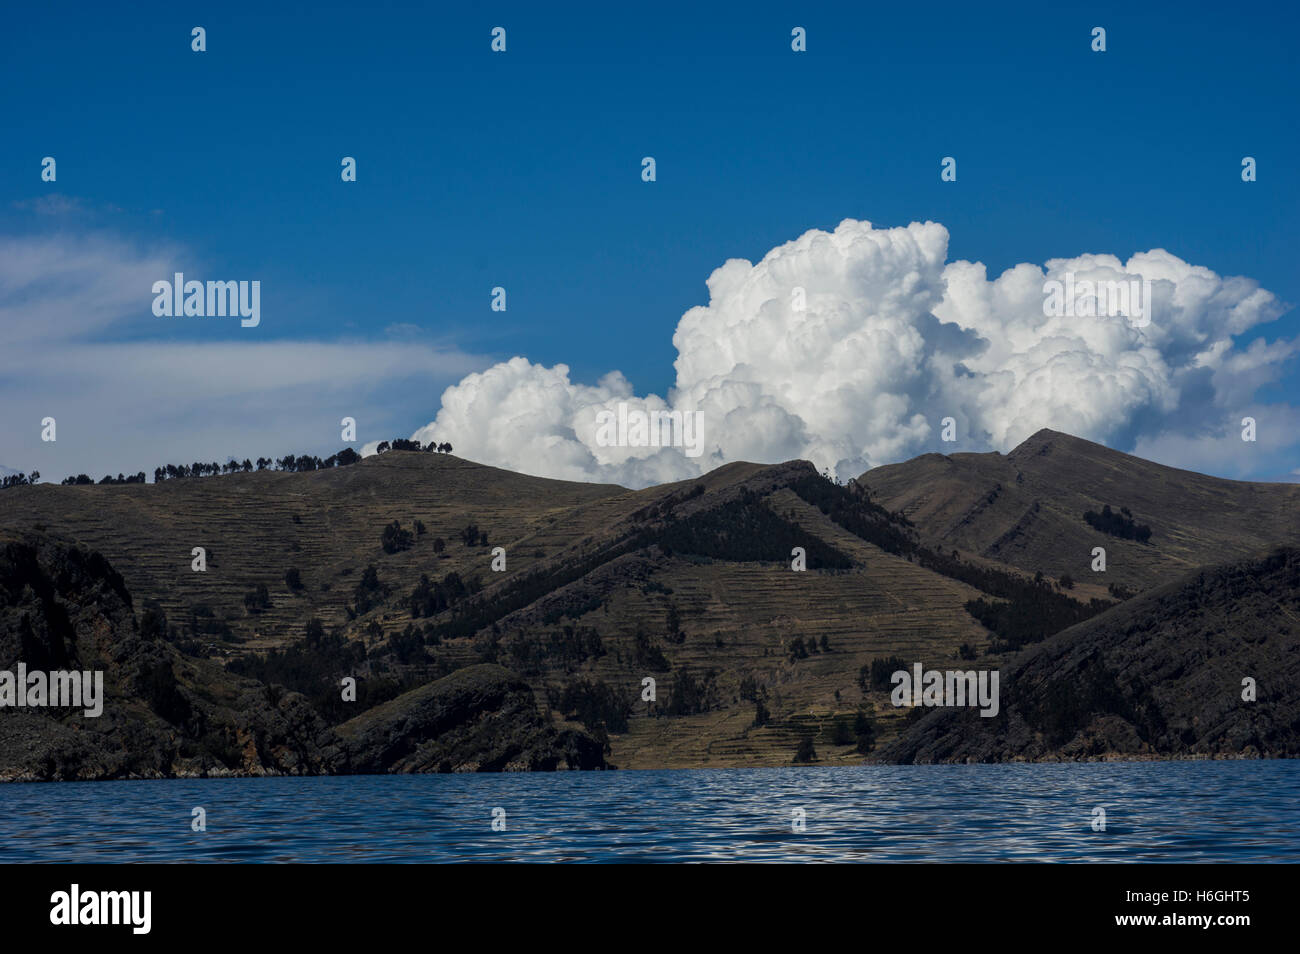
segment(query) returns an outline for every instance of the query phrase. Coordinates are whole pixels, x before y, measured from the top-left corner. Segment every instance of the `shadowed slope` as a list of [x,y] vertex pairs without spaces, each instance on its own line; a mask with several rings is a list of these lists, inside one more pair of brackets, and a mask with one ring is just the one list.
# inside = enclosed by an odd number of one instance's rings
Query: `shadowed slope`
[[[881,761],[917,762],[1215,755],[1300,756],[1300,548],[1283,548],[1268,555],[1200,570],[1129,601],[1025,651],[1001,670],[1002,713],[987,719],[968,709],[931,709],[897,741],[879,754]],[[1256,701],[1243,700],[1243,679],[1255,681]]]

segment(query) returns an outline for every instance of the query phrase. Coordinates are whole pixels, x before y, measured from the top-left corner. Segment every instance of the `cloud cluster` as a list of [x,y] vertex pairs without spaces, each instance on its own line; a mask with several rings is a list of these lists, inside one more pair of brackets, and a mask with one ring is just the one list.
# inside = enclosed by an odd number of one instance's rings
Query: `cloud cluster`
[[[844,479],[877,465],[933,450],[1008,450],[1038,429],[1048,427],[1120,447],[1146,446],[1194,460],[1226,438],[1260,386],[1279,377],[1298,342],[1237,339],[1287,310],[1277,298],[1247,278],[1226,278],[1158,249],[1125,260],[1101,253],[1015,266],[990,281],[982,263],[947,261],[948,231],[936,222],[882,230],[865,221],[846,220],[831,232],[813,230],[771,251],[758,262],[730,259],[708,277],[709,302],[684,313],[674,334],[676,383],[666,398],[639,395],[617,370],[590,387],[570,380],[567,366],[544,367],[519,357],[466,377],[445,391],[436,418],[413,437],[452,442],[458,455],[535,475],[640,485],[694,476],[728,461],[804,458]],[[706,451],[694,459],[675,447],[601,447],[596,416],[623,403],[634,409],[700,412]],[[1066,317],[1045,315],[1044,284],[1070,275],[1075,280],[1146,281],[1152,299],[1147,325],[1117,317]],[[959,442],[939,442],[942,419],[955,419]],[[1293,419],[1289,408],[1265,409],[1275,420]]]
[[[844,479],[877,465],[928,451],[1007,450],[1041,427],[1053,427],[1175,465],[1233,476],[1294,478],[1300,409],[1256,399],[1261,387],[1281,378],[1298,342],[1260,338],[1259,329],[1286,309],[1250,279],[1223,277],[1157,249],[1123,261],[1105,254],[1019,265],[990,280],[982,264],[947,260],[948,232],[935,222],[888,229],[848,219],[831,232],[812,230],[753,262],[730,259],[708,277],[708,302],[683,314],[674,333],[676,383],[666,396],[640,394],[615,370],[593,384],[574,382],[566,365],[544,367],[519,356],[498,364],[429,342],[418,327],[392,324],[383,340],[276,340],[271,322],[254,332],[192,323],[160,323],[150,312],[152,282],[178,271],[205,273],[191,253],[174,246],[143,248],[103,232],[0,239],[0,463],[57,480],[66,474],[146,471],[160,463],[337,450],[341,416],[356,417],[364,440],[398,433],[413,393],[444,393],[435,419],[412,436],[449,443],[464,457],[536,475],[638,486],[690,478],[729,461],[806,459]],[[1047,317],[1043,284],[1068,275],[1091,280],[1142,278],[1152,291],[1150,322],[1140,327],[1122,318]],[[674,446],[620,446],[601,439],[603,417],[639,412],[697,413],[704,441],[698,457]],[[1259,444],[1244,447],[1238,436],[1243,415],[1257,420]],[[59,442],[40,442],[40,420],[58,419]],[[939,441],[943,418],[956,421],[957,443]]]

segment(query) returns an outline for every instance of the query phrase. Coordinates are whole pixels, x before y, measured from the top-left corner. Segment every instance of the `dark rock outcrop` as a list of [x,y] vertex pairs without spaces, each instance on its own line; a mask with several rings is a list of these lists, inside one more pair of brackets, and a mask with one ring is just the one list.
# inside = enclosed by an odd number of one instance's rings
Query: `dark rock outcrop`
[[409,773],[463,771],[549,771],[559,769],[593,769],[606,767],[600,744],[582,732],[556,729],[540,715],[530,685],[501,666],[482,664],[467,667],[368,711],[341,725],[337,731],[346,741],[350,770],[359,773]]
[[[927,713],[877,756],[876,761],[910,763],[1169,757],[1295,757],[1300,752],[1300,549],[1286,547],[1257,558],[1199,570],[1064,631],[1020,654],[1001,669],[1001,713],[984,719],[973,709],[936,709]],[[1243,698],[1246,678],[1255,681],[1255,702]]]
[[37,533],[0,539],[0,671],[15,673],[22,662],[29,671],[101,672],[103,681],[102,714],[87,718],[80,707],[0,708],[0,780],[36,781],[274,774],[316,774],[343,768],[339,741],[298,694],[280,692],[232,675],[211,662],[184,658],[158,636],[141,631],[124,581],[101,555]]
[[539,715],[528,685],[496,666],[475,666],[404,695],[335,729],[326,724],[304,695],[236,676],[214,662],[182,656],[175,647],[138,625],[129,591],[103,556],[37,533],[0,538],[0,670],[16,674],[20,661],[30,671],[102,671],[103,713],[91,719],[78,707],[0,707],[0,781],[99,780],[133,778],[336,774],[359,772],[588,768],[605,767],[600,745],[584,733],[554,728]]

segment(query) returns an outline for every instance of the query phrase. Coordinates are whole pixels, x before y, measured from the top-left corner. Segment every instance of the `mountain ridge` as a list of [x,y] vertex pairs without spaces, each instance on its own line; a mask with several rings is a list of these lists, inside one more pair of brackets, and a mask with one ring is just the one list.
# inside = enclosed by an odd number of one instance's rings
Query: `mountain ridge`
[[1194,571],[1064,631],[1014,657],[1003,671],[1003,709],[995,718],[983,719],[964,711],[939,709],[926,714],[876,757],[879,761],[908,763],[1088,760],[1153,757],[1295,757],[1300,755],[1300,548],[1284,547],[1247,559]]
[[[0,531],[103,560],[122,581],[126,608],[110,612],[109,640],[132,646],[145,632],[178,674],[176,691],[211,723],[239,729],[233,709],[211,710],[206,700],[261,692],[272,743],[248,745],[256,730],[214,741],[200,758],[168,770],[223,773],[455,770],[616,766],[634,768],[788,764],[802,751],[821,764],[853,764],[912,735],[914,713],[891,705],[875,683],[879,669],[917,661],[943,668],[1000,668],[1063,628],[1084,626],[1191,568],[1240,560],[1259,549],[1257,523],[1277,537],[1300,536],[1285,520],[1292,498],[1274,488],[1174,471],[1056,432],[1040,431],[1009,454],[925,455],[837,486],[804,460],[771,465],[735,462],[693,479],[638,490],[530,477],[442,455],[397,449],[329,472],[241,474],[168,480],[161,485],[23,486],[0,491]],[[491,711],[465,717],[483,730],[445,729],[436,712],[458,698],[460,680],[493,688]],[[0,637],[19,632],[25,597],[0,592]],[[0,754],[25,765],[21,740],[10,736]],[[1090,549],[1107,549],[1107,572],[1091,572]],[[195,545],[208,552],[205,571],[191,568]],[[1188,537],[1188,520],[1206,522],[1205,538]],[[355,699],[340,698],[343,678],[356,680]],[[156,717],[136,708],[132,719],[146,727]],[[1153,527],[1147,543],[1135,537],[1144,519]]]
[[[1249,554],[1261,545],[1286,543],[1300,526],[1300,484],[1231,481],[1157,464],[1069,435],[1043,428],[1008,453],[928,455],[866,471],[858,480],[883,507],[903,513],[933,545],[951,547],[1028,571],[1083,580],[1090,578],[1094,546],[1107,549],[1107,579],[1130,591],[1140,591],[1182,571]],[[1130,510],[1134,524],[1151,526],[1149,546],[1098,531],[1084,520],[1087,512],[1100,514],[1106,508]]]

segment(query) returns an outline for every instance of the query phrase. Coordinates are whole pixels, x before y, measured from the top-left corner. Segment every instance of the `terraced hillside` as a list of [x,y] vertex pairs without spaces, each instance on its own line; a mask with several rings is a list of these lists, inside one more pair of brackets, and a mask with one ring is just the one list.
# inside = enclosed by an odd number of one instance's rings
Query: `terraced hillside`
[[[338,680],[351,674],[361,681],[359,709],[382,704],[469,665],[498,662],[528,679],[542,710],[608,737],[610,761],[625,766],[788,764],[803,739],[810,737],[820,760],[858,761],[864,719],[874,740],[895,734],[900,713],[863,696],[858,673],[874,659],[900,654],[954,659],[961,644],[984,645],[989,635],[963,607],[982,592],[851,534],[791,488],[803,483],[825,483],[807,464],[729,465],[697,481],[638,491],[534,479],[435,454],[392,451],[342,469],[302,474],[265,472],[168,481],[160,485],[18,487],[0,494],[0,526],[67,538],[118,566],[140,612],[153,603],[169,640],[186,653],[232,666],[239,676],[302,691],[329,724],[342,724],[355,710],[336,701]],[[410,536],[386,553],[381,535],[394,520]],[[193,546],[208,550],[207,571],[191,569]],[[267,589],[269,607],[244,604],[259,585]],[[807,549],[807,571],[790,568],[796,545]],[[654,701],[641,699],[646,676],[657,681]],[[505,548],[505,570],[491,569],[496,545]],[[298,588],[284,580],[290,567],[298,571]]]
[[[46,531],[108,555],[134,595],[159,601],[174,622],[187,623],[196,608],[231,628],[242,649],[259,650],[301,637],[304,620],[315,615],[328,627],[342,625],[357,577],[368,563],[381,563],[388,573],[412,581],[431,567],[468,574],[487,571],[489,548],[464,546],[459,535],[471,522],[489,531],[489,543],[510,542],[517,567],[572,541],[558,538],[549,528],[560,516],[595,501],[628,493],[620,487],[545,480],[487,467],[447,455],[392,452],[347,467],[306,473],[268,471],[132,485],[31,486],[0,494],[0,528]],[[389,555],[380,547],[383,527],[396,519],[411,533],[417,518],[427,527],[417,547]],[[271,604],[253,615],[245,611],[244,598],[259,582],[268,588]],[[595,532],[605,517],[596,509],[587,518],[574,513],[566,524],[572,532]],[[192,549],[206,549],[207,571],[192,571]],[[283,578],[289,569],[298,569],[303,589],[290,589]],[[441,536],[447,548],[435,558],[431,543]]]
[[94,689],[91,699],[76,694],[77,705],[67,705],[62,698],[35,705],[6,700],[0,715],[0,781],[41,781],[406,771],[411,757],[428,759],[434,770],[597,768],[604,765],[601,745],[581,730],[558,729],[540,716],[530,686],[496,666],[471,666],[332,727],[303,695],[233,674],[215,662],[180,653],[148,610],[137,619],[125,582],[103,557],[42,534],[0,532],[0,670],[7,682],[26,671],[74,673]]
[[[905,514],[928,542],[1056,578],[1066,575],[1079,582],[1107,581],[1134,593],[1162,583],[1193,568],[1248,556],[1271,544],[1300,543],[1300,484],[1247,483],[1214,478],[1157,464],[1066,434],[1042,429],[1008,454],[928,454],[906,462],[872,469],[858,478],[882,507]],[[1145,543],[1101,530],[1086,521],[1085,513],[1101,514],[1108,506],[1116,516],[1115,525],[1149,526],[1151,535]],[[1107,549],[1106,575],[1091,572],[1092,551],[1097,545]]]
[[904,736],[878,755],[885,761],[932,762],[1129,758],[1159,755],[1300,757],[1300,549],[1286,546],[1268,554],[1194,571],[1028,649],[1003,671],[1003,710],[994,718],[982,718],[971,710],[929,709]]
[[[854,763],[898,739],[918,713],[892,706],[885,683],[890,670],[919,661],[928,668],[1001,668],[1020,651],[1112,607],[1120,598],[1068,555],[1104,535],[1113,568],[1105,577],[1137,589],[1209,551],[1190,525],[1202,513],[1212,541],[1245,547],[1228,518],[1280,524],[1290,512],[1296,488],[1259,487],[1183,474],[1045,431],[1009,455],[931,455],[839,487],[802,462],[728,465],[695,480],[637,491],[527,477],[438,454],[397,449],[345,467],[306,473],[263,472],[170,480],[158,485],[22,486],[0,491],[0,532],[72,542],[119,573],[133,610],[118,628],[157,640],[182,674],[180,692],[230,701],[253,685],[319,723],[316,771],[405,771],[597,764],[589,740],[618,768]],[[1146,544],[1106,533],[1068,514],[1106,504],[1131,510],[1154,527]],[[487,721],[456,703],[458,733],[443,741],[403,733],[441,731],[444,707],[461,698],[493,700]],[[275,771],[279,761],[245,757],[192,771]],[[1159,478],[1167,488],[1117,497],[1120,488]],[[1199,502],[1181,512],[1174,501],[1186,486]],[[206,571],[191,568],[195,546],[208,550]],[[356,679],[356,698],[343,699],[339,681]],[[1077,583],[1034,573],[1058,567]]]
[[[785,486],[764,498],[774,512],[787,516],[799,528],[790,545],[820,538],[849,560],[846,568],[792,572],[789,560],[729,560],[650,547],[624,556],[495,624],[507,653],[513,639],[531,642],[544,629],[551,604],[599,607],[561,621],[559,625],[598,630],[605,651],[582,666],[579,674],[544,667],[538,674],[554,697],[577,676],[614,686],[622,698],[632,700],[627,733],[613,738],[611,760],[624,767],[788,764],[802,737],[811,736],[823,761],[859,762],[856,738],[836,724],[852,725],[861,707],[875,720],[878,736],[892,737],[903,714],[864,696],[857,682],[859,671],[875,659],[897,655],[938,661],[956,659],[959,645],[987,643],[988,634],[962,607],[981,592],[875,547],[835,525]],[[700,712],[673,713],[679,677],[704,681],[713,672],[712,701]],[[648,635],[651,651],[661,652],[669,668],[651,666],[637,650],[637,632]],[[641,680],[655,677],[659,699],[652,705],[640,700]],[[758,693],[771,717],[765,725],[756,725]],[[590,588],[596,602],[566,601],[577,590]],[[694,503],[703,512],[714,503],[704,494]],[[505,664],[522,669],[523,664],[507,655]],[[770,482],[775,468],[756,476]],[[803,654],[797,643],[814,648]]]

